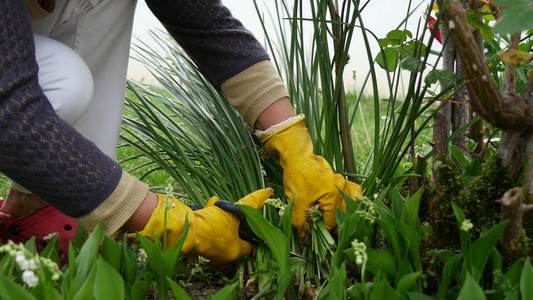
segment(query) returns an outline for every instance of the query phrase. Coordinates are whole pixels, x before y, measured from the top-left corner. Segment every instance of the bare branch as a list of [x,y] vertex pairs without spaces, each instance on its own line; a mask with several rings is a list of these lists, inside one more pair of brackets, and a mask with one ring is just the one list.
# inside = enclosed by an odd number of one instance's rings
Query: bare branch
[[[500,93],[496,85],[491,79],[488,68],[485,66],[484,57],[480,52],[472,31],[466,19],[466,11],[458,0],[438,0],[440,10],[445,12],[445,21],[448,22],[448,26],[458,54],[464,63],[465,73],[468,80],[468,90],[471,97],[471,103],[482,117],[487,120],[502,128],[509,129],[523,129],[525,125],[529,125],[532,123],[531,119],[528,115],[528,104],[519,97],[503,97]],[[481,107],[485,108],[483,112],[477,109]]]
[[522,246],[521,242],[522,230],[522,225],[523,215],[527,206],[523,202],[522,188],[516,187],[506,192],[502,200],[501,215],[501,221],[510,220],[509,224],[505,229],[500,238],[503,247],[508,251],[518,251]]
[[[514,65],[506,64],[504,82],[504,95],[506,95],[510,96],[515,95],[516,89],[516,84],[515,86],[516,78],[516,66]],[[516,50],[518,47],[520,39],[520,34],[513,34],[510,39],[510,49],[508,50]]]

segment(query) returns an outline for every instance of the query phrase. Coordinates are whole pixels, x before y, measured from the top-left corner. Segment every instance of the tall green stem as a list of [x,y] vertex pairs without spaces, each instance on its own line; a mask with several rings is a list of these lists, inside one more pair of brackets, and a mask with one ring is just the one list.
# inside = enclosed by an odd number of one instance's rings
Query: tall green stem
[[[356,170],[354,154],[349,121],[344,84],[343,80],[343,74],[344,66],[341,66],[340,58],[344,48],[345,38],[341,20],[334,3],[333,0],[329,0],[328,5],[332,22],[334,45],[334,59],[336,79],[336,87],[337,95],[336,100],[338,108],[339,118],[339,132],[343,151],[345,171],[351,174],[355,174]],[[357,180],[354,176],[349,179],[355,181]]]

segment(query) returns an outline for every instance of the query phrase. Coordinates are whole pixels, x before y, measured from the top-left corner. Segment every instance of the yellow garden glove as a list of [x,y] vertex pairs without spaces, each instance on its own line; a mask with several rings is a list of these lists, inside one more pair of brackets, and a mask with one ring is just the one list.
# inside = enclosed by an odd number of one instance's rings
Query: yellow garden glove
[[[239,221],[236,216],[219,208],[215,204],[220,198],[212,197],[208,202],[205,208],[193,211],[191,208],[174,198],[167,198],[171,204],[167,214],[167,247],[173,245],[179,238],[185,223],[185,218],[188,213],[189,231],[182,249],[181,255],[193,258],[200,256],[206,257],[213,264],[222,264],[231,263],[251,251],[252,247],[250,243],[239,238]],[[159,203],[145,227],[140,234],[154,241],[153,231],[162,239],[164,231],[165,195],[158,194]],[[263,207],[266,200],[273,195],[273,190],[269,188],[254,192],[239,200],[236,204],[247,205],[259,209]]]
[[323,157],[314,155],[312,140],[303,121],[305,117],[301,115],[300,119],[277,130],[263,139],[268,152],[279,157],[282,168],[285,193],[289,200],[294,197],[294,203],[292,213],[292,224],[298,231],[300,237],[305,237],[305,230],[310,227],[306,220],[306,209],[314,207],[319,204],[323,214],[323,222],[330,231],[337,230],[335,215],[338,207],[345,211],[345,205],[343,197],[337,187],[346,194],[353,198],[357,195],[363,195],[361,186],[345,179],[342,175],[334,173],[330,165]]

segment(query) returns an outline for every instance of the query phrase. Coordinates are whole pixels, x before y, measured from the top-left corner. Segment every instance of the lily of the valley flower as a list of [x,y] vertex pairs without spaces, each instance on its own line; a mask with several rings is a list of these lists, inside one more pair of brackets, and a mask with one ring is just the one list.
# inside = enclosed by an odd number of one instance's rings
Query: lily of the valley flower
[[22,280],[27,286],[31,288],[37,286],[39,282],[39,279],[34,272],[35,271],[27,270],[22,273]]

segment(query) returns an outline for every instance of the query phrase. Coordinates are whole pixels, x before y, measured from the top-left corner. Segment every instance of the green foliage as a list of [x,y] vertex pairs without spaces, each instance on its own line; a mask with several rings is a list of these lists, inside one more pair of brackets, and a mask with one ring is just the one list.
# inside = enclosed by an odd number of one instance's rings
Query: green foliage
[[441,183],[443,187],[442,191],[436,191],[435,197],[429,201],[428,219],[433,229],[429,242],[432,247],[440,249],[457,249],[459,244],[459,237],[457,233],[456,221],[452,207],[452,202],[460,202],[461,192],[463,186],[462,177],[455,165],[449,157],[435,158],[437,167],[435,176],[436,180]]
[[501,199],[506,191],[519,185],[517,181],[510,178],[506,170],[501,163],[501,159],[496,155],[492,155],[482,166],[482,171],[481,175],[475,178],[469,185],[468,192],[464,198],[462,205],[466,211],[467,217],[472,220],[474,227],[474,234],[479,235],[484,228],[491,228],[500,221]]
[[133,82],[128,82],[129,98],[127,98],[121,140],[141,153],[123,158],[121,162],[136,160],[141,162],[141,166],[148,169],[143,176],[148,176],[154,172],[161,171],[168,173],[177,184],[178,195],[202,207],[210,197],[215,195],[227,200],[235,201],[256,190],[265,187],[259,151],[249,129],[235,110],[228,104],[221,92],[214,88],[182,51],[176,51],[179,47],[174,40],[168,39],[166,33],[153,32],[154,38],[167,53],[152,52],[148,47],[135,49],[156,75],[161,87],[146,87]]
[[0,199],[5,199],[10,188],[10,180],[4,175],[0,173]]
[[183,229],[177,242],[166,250],[160,242],[156,234],[155,237],[155,242],[153,242],[147,238],[137,233],[137,238],[144,248],[149,258],[149,265],[157,283],[158,292],[161,298],[166,299],[168,294],[169,287],[168,278],[172,278],[175,274],[179,255],[189,229],[188,216],[186,216]]
[[458,80],[457,76],[453,71],[449,70],[431,70],[427,75],[425,78],[425,84],[429,86],[435,83],[440,82],[443,84],[441,85],[447,86],[454,85],[456,88]]
[[[497,225],[486,232],[478,239],[472,242],[470,233],[471,227],[464,225],[470,221],[466,219],[464,213],[457,205],[453,204],[454,213],[457,219],[457,226],[460,234],[461,242],[461,252],[457,254],[447,251],[441,251],[439,255],[445,262],[443,273],[443,280],[438,292],[439,298],[443,298],[451,296],[450,285],[455,280],[458,285],[463,287],[460,293],[466,293],[463,295],[479,294],[477,283],[481,284],[482,288],[486,290],[498,283],[498,274],[502,274],[501,256],[495,247],[499,237],[509,222],[504,222]],[[487,266],[492,267],[492,272],[483,272]],[[498,289],[496,293],[502,293]]]
[[497,31],[503,34],[512,34],[521,32],[529,29],[533,27],[533,20],[531,17],[533,14],[533,0],[495,0],[493,5],[504,7],[500,13],[501,18],[498,21],[494,27]]

